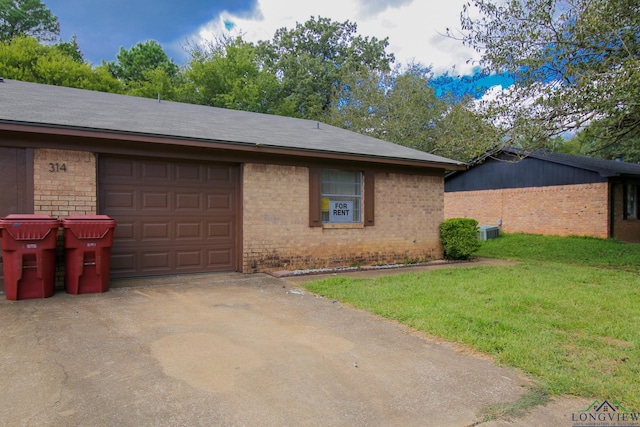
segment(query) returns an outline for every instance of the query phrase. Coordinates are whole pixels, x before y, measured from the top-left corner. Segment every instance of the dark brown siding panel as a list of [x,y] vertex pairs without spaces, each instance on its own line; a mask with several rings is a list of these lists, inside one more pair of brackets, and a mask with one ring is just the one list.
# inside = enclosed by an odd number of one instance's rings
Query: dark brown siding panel
[[[4,217],[10,214],[23,213],[33,213],[34,206],[33,197],[33,156],[32,149],[0,147],[0,184],[3,188],[0,192],[0,217]],[[4,291],[3,270],[3,265],[1,253],[0,254],[0,291]]]
[[321,197],[321,168],[309,168],[309,227],[322,227]]
[[112,277],[129,277],[150,275],[238,270],[239,263],[237,250],[239,218],[237,210],[239,190],[239,167],[235,165],[133,158],[101,157],[99,165],[100,212],[114,218],[117,224],[112,252]]
[[364,226],[375,226],[375,176],[374,172],[364,172]]
[[[27,182],[32,182],[33,170],[32,161],[32,157],[28,155],[27,150],[20,148],[10,148],[0,147],[0,182],[2,186],[2,190],[0,193],[0,218],[9,214],[22,213],[33,213],[33,185],[29,186]],[[28,165],[27,159],[31,160],[31,164]]]

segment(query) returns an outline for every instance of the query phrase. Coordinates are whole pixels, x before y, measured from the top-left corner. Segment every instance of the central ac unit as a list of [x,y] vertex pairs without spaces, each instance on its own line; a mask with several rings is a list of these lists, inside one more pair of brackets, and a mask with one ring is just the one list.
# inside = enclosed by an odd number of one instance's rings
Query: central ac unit
[[486,240],[495,238],[499,237],[500,231],[500,227],[498,226],[486,225],[481,225],[483,226],[479,226],[478,239],[481,240]]

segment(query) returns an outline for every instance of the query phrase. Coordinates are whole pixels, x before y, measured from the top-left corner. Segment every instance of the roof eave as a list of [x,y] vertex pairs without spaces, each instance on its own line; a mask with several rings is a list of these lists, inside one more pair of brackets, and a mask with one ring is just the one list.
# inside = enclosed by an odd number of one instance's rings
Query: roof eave
[[364,162],[399,165],[424,168],[440,169],[449,171],[466,169],[466,163],[448,163],[423,160],[330,151],[298,148],[277,147],[268,145],[235,141],[227,141],[208,139],[201,139],[166,135],[130,132],[62,126],[39,123],[0,120],[0,131],[8,131],[29,134],[50,135],[108,139],[114,140],[169,145],[177,145],[244,152],[284,155],[299,157],[320,157],[329,159],[344,160],[355,159]]

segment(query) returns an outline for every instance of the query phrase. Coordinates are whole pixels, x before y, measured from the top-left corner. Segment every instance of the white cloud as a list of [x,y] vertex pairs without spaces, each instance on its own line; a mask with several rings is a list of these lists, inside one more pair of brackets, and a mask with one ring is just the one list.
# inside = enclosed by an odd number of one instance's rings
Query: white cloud
[[[357,24],[359,34],[380,39],[389,38],[388,51],[396,55],[396,62],[403,64],[414,61],[433,66],[436,73],[444,72],[455,66],[459,74],[470,73],[473,66],[466,60],[479,58],[476,53],[459,42],[443,36],[447,28],[459,28],[459,14],[466,0],[437,1],[433,0],[328,0],[313,2],[282,0],[258,0],[252,13],[239,16],[224,12],[186,38],[195,42],[213,39],[223,34],[242,34],[245,40],[255,42],[259,40],[271,40],[276,30],[283,27],[290,29],[295,28],[296,22],[305,23],[311,16],[328,18],[341,22],[348,20]],[[231,22],[235,28],[230,32],[226,27]]]

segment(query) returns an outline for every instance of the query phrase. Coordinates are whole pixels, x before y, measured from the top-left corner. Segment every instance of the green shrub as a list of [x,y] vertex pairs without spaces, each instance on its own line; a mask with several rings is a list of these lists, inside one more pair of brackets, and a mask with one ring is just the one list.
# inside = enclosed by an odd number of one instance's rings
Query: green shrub
[[473,254],[479,249],[481,244],[477,238],[478,228],[478,223],[475,219],[463,218],[452,218],[443,222],[440,226],[440,236],[444,249],[444,255],[446,259],[461,260],[466,260],[472,258]]

